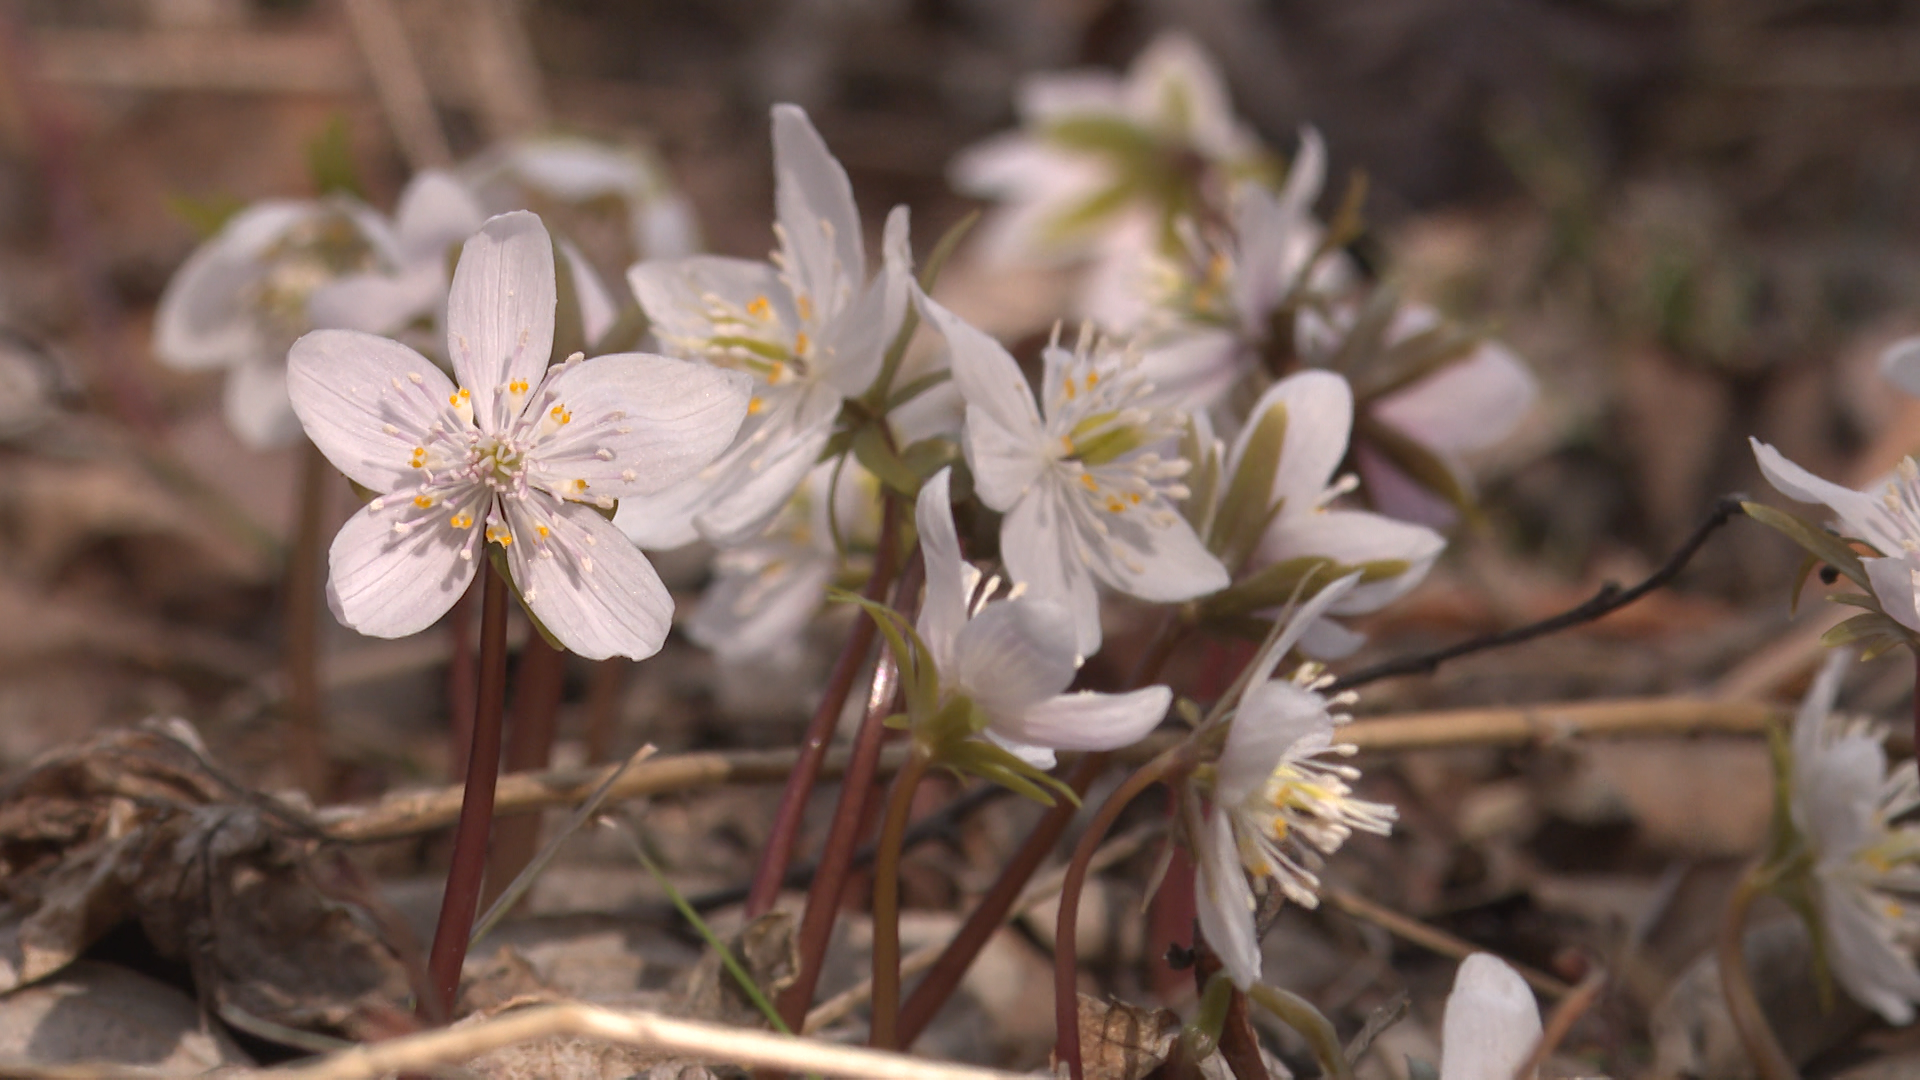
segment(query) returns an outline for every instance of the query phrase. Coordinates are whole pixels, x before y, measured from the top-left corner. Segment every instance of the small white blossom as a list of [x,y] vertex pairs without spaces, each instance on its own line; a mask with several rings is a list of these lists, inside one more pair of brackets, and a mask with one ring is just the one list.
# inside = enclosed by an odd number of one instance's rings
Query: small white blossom
[[227,424],[244,443],[259,448],[285,445],[299,436],[300,427],[286,396],[286,353],[295,338],[318,325],[309,310],[309,299],[322,287],[347,275],[381,266],[387,249],[386,227],[377,214],[353,199],[332,198],[319,201],[274,200],[258,203],[238,213],[189,257],[170,281],[155,312],[154,351],[160,362],[185,371],[227,369],[224,401]]
[[1271,879],[1287,899],[1310,908],[1318,905],[1318,867],[1323,857],[1336,852],[1355,830],[1387,835],[1397,814],[1391,806],[1354,798],[1351,785],[1359,772],[1339,759],[1352,755],[1355,747],[1333,741],[1337,726],[1350,718],[1331,711],[1345,700],[1321,695],[1315,666],[1302,667],[1291,680],[1269,679],[1274,667],[1301,636],[1354,582],[1351,577],[1329,585],[1301,607],[1260,660],[1230,722],[1224,749],[1215,765],[1211,808],[1196,847],[1196,899],[1200,929],[1238,987],[1244,990],[1260,980],[1262,963],[1254,919],[1256,902],[1246,874]]
[[1879,554],[1862,558],[1873,595],[1886,615],[1910,630],[1920,632],[1920,468],[1912,458],[1903,459],[1894,476],[1885,482],[1878,493],[1854,490],[1815,476],[1766,443],[1749,439],[1764,477],[1781,493],[1800,502],[1824,504],[1836,514],[1842,534],[1869,544]]
[[1152,386],[1139,375],[1136,354],[1084,332],[1072,350],[1051,343],[1045,351],[1039,406],[1016,362],[998,342],[929,300],[923,308],[949,344],[954,380],[967,404],[965,448],[981,501],[1002,513],[1001,557],[1014,581],[1038,596],[1062,603],[1071,614],[1080,652],[1091,655],[1102,641],[1096,579],[1128,595],[1155,602],[1176,602],[1215,592],[1228,584],[1228,574],[1173,505],[1189,494],[1181,482],[1190,465],[1171,451],[1185,424],[1182,413],[1151,402]]
[[308,306],[316,328],[351,329],[392,336],[422,318],[435,328],[443,327],[449,282],[449,252],[479,228],[486,216],[468,190],[446,172],[429,169],[413,177],[399,199],[391,227],[380,230],[384,257],[372,268],[343,275],[313,290]]
[[[1223,192],[1227,175],[1259,169],[1265,154],[1256,135],[1233,116],[1224,81],[1202,49],[1187,36],[1164,33],[1140,54],[1124,78],[1100,70],[1042,74],[1023,80],[1015,102],[1024,129],[998,136],[963,152],[949,170],[954,186],[963,192],[1003,203],[982,227],[982,245],[992,259],[1047,259],[1093,255],[1117,268],[1131,265],[1139,251],[1159,247],[1175,213],[1188,209],[1174,193],[1212,184]],[[1183,170],[1199,170],[1200,177],[1182,175]]]
[[939,677],[942,704],[962,696],[970,699],[987,718],[983,735],[1037,769],[1051,768],[1055,750],[1110,750],[1136,743],[1160,722],[1171,703],[1171,690],[1160,685],[1126,693],[1066,692],[1082,660],[1074,646],[1072,615],[1056,601],[1025,595],[993,600],[994,584],[983,585],[981,573],[962,558],[951,513],[949,470],[943,469],[923,486],[916,503],[916,518],[926,569],[926,595],[916,628]]
[[1518,1073],[1540,1042],[1543,1030],[1537,1004],[1525,980],[1505,962],[1488,953],[1473,953],[1460,964],[1452,991],[1447,998],[1443,1020],[1440,1080],[1531,1080],[1531,1075],[1522,1078]]
[[[1227,477],[1244,466],[1249,442],[1261,417],[1274,407],[1285,408],[1286,427],[1279,460],[1274,470],[1270,500],[1279,506],[1250,559],[1250,569],[1301,557],[1323,557],[1347,565],[1379,561],[1405,562],[1407,569],[1400,574],[1355,586],[1325,613],[1346,616],[1375,612],[1400,598],[1422,581],[1445,546],[1445,539],[1432,529],[1369,511],[1341,508],[1329,504],[1354,487],[1350,479],[1335,479],[1347,451],[1353,423],[1353,395],[1347,381],[1327,371],[1308,371],[1295,374],[1271,386],[1256,404],[1226,459]],[[1303,652],[1327,661],[1349,655],[1364,642],[1364,637],[1324,617],[1304,629]]]
[[679,258],[700,250],[699,230],[689,202],[673,185],[665,167],[653,154],[639,147],[617,146],[570,136],[538,136],[515,140],[494,147],[459,167],[459,176],[492,210],[503,211],[554,202],[579,206],[613,199],[625,211],[633,254],[640,258]]
[[830,437],[843,401],[867,390],[904,318],[911,282],[907,212],[898,206],[886,220],[882,271],[869,281],[859,218],[847,176],[799,107],[781,104],[773,109],[778,249],[771,264],[716,257],[642,263],[630,269],[629,282],[667,352],[750,374],[756,383],[748,417],[735,445],[700,474],[680,486],[625,506],[620,526],[643,548],[672,548],[702,537],[722,547],[743,542],[760,532],[814,465]]
[[1920,826],[1893,824],[1920,805],[1920,780],[1913,760],[1904,761],[1889,774],[1881,738],[1864,722],[1837,719],[1830,715],[1843,673],[1855,658],[1849,650],[1834,652],[1798,711],[1792,739],[1792,819],[1812,853],[1820,934],[1831,973],[1850,995],[1897,1026],[1912,1022],[1920,995],[1920,974],[1911,951],[1920,940]]
[[397,637],[423,630],[448,609],[467,587],[488,542],[501,545],[514,583],[533,613],[563,646],[586,658],[645,657],[657,651],[669,628],[673,601],[650,564],[602,515],[621,498],[660,490],[699,470],[730,442],[746,410],[746,379],[702,365],[635,353],[548,366],[557,303],[552,241],[536,216],[521,212],[495,217],[465,243],[450,289],[447,345],[458,386],[423,356],[398,342],[353,330],[317,330],[296,342],[287,361],[293,406],[316,446],[349,478],[380,494],[343,527],[330,549],[329,601],[343,623],[372,636]]

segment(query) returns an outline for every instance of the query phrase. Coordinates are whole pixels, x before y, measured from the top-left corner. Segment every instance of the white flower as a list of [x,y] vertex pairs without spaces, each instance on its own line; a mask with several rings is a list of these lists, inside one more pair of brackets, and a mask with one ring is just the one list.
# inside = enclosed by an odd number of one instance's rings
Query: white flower
[[867,390],[903,320],[911,283],[907,210],[899,206],[888,216],[883,243],[884,269],[869,282],[859,218],[846,175],[799,107],[780,105],[773,109],[778,249],[772,265],[716,256],[642,263],[632,268],[628,278],[664,349],[673,354],[749,373],[756,383],[748,418],[735,445],[695,479],[657,495],[624,503],[620,525],[643,548],[672,548],[702,537],[723,546],[741,543],[761,530],[814,465],[830,437],[843,400]]
[[1160,685],[1126,693],[1066,692],[1082,660],[1074,644],[1072,616],[1056,602],[1028,595],[990,601],[992,585],[982,588],[980,572],[962,559],[951,514],[949,470],[943,469],[921,487],[915,513],[926,569],[926,595],[916,628],[938,673],[942,704],[960,697],[970,698],[987,719],[984,735],[1034,768],[1051,768],[1054,750],[1108,750],[1130,745],[1146,735],[1166,715],[1172,691]]
[[856,463],[849,462],[841,472],[838,492],[831,490],[836,462],[818,464],[764,533],[741,545],[721,551],[712,563],[715,576],[686,625],[688,636],[724,660],[735,661],[781,654],[798,642],[826,599],[827,589],[842,569],[842,558],[834,543],[834,515],[842,538],[851,546],[873,547],[879,529],[877,481]]
[[[1463,458],[1496,445],[1510,435],[1538,399],[1538,382],[1520,359],[1499,342],[1483,341],[1464,357],[1367,402],[1367,414],[1430,452],[1444,465],[1462,490],[1472,490],[1472,478]],[[1377,449],[1364,444],[1356,449],[1357,463],[1373,504],[1394,516],[1444,527],[1456,518],[1452,506],[1408,477]],[[1358,316],[1350,304],[1323,314],[1307,310],[1297,320],[1296,342],[1301,356],[1309,363],[1325,367],[1338,352]],[[1380,344],[1390,349],[1442,327],[1442,319],[1432,308],[1408,303],[1396,310]]]
[[1387,835],[1396,816],[1393,807],[1353,798],[1351,784],[1359,773],[1349,765],[1321,758],[1351,756],[1355,747],[1333,742],[1336,726],[1348,717],[1330,712],[1334,704],[1315,690],[1317,669],[1305,665],[1292,680],[1269,679],[1274,667],[1314,621],[1354,583],[1352,576],[1329,585],[1300,607],[1276,641],[1264,652],[1232,719],[1214,775],[1212,805],[1196,848],[1196,899],[1200,929],[1238,987],[1244,990],[1260,979],[1262,962],[1254,919],[1256,901],[1245,873],[1270,878],[1287,898],[1306,907],[1318,906],[1316,870],[1323,856],[1333,854],[1355,830]]
[[[1280,504],[1252,556],[1252,568],[1312,555],[1348,565],[1378,561],[1404,561],[1408,569],[1391,577],[1355,586],[1327,610],[1328,615],[1357,615],[1377,611],[1403,596],[1423,579],[1446,544],[1434,530],[1376,513],[1328,506],[1353,485],[1334,479],[1347,450],[1353,422],[1353,394],[1345,380],[1329,372],[1309,371],[1295,374],[1271,386],[1254,407],[1227,457],[1228,477],[1243,466],[1249,443],[1261,417],[1277,406],[1285,409],[1286,426],[1280,457],[1273,474],[1271,501]],[[1357,649],[1365,637],[1322,618],[1304,630],[1303,652],[1320,659],[1338,659]]]
[[390,233],[382,229],[382,264],[342,276],[313,290],[308,306],[315,327],[359,330],[391,336],[423,318],[436,328],[443,326],[449,279],[449,251],[478,229],[486,216],[469,191],[446,172],[430,169],[413,177],[399,199]]
[[228,369],[224,403],[228,426],[248,445],[263,448],[287,444],[299,436],[300,424],[286,398],[286,350],[298,336],[316,326],[307,303],[316,290],[346,274],[375,267],[382,259],[384,226],[376,214],[356,201],[337,198],[323,201],[265,201],[241,211],[187,259],[168,284],[155,313],[154,354],[167,365],[187,371]]
[[1097,253],[1124,265],[1139,248],[1157,247],[1174,214],[1187,208],[1176,193],[1193,189],[1194,179],[1181,172],[1198,165],[1216,185],[1230,172],[1257,168],[1263,152],[1257,137],[1233,116],[1225,85],[1207,55],[1187,36],[1171,33],[1160,36],[1137,58],[1124,79],[1100,70],[1036,75],[1022,82],[1016,104],[1024,129],[999,136],[964,151],[949,169],[953,185],[963,192],[1004,203],[982,228],[982,244],[991,258],[1046,258]]
[[649,152],[637,147],[614,146],[575,137],[539,135],[498,145],[460,167],[460,177],[496,210],[509,210],[544,201],[580,205],[607,199],[617,200],[627,215],[633,253],[640,258],[676,258],[694,253],[701,245],[697,224],[688,201],[674,188],[663,165]]
[[1881,355],[1879,363],[1881,374],[1898,388],[1909,394],[1920,396],[1920,336],[1903,338],[1890,346]]
[[1102,641],[1096,579],[1122,592],[1153,602],[1176,602],[1215,592],[1229,584],[1227,573],[1172,504],[1188,495],[1180,480],[1190,466],[1176,456],[1162,456],[1184,430],[1182,413],[1148,406],[1152,387],[1137,373],[1137,356],[1084,332],[1071,352],[1055,343],[1045,349],[1040,408],[1018,365],[998,342],[929,300],[923,308],[949,344],[954,380],[967,404],[965,448],[981,501],[1004,514],[1000,554],[1013,580],[1038,596],[1061,603],[1070,612],[1080,652],[1091,656]]
[[1920,826],[1892,824],[1920,804],[1920,782],[1913,760],[1903,762],[1889,774],[1881,738],[1866,723],[1835,720],[1830,714],[1844,670],[1855,658],[1850,650],[1835,650],[1799,709],[1793,735],[1792,820],[1814,855],[1813,875],[1821,936],[1829,969],[1849,994],[1896,1026],[1912,1022],[1920,995],[1920,975],[1911,952],[1920,932]]
[[1466,958],[1457,969],[1455,984],[1446,1001],[1443,1022],[1440,1080],[1514,1080],[1540,1041],[1543,1031],[1537,1004],[1525,980],[1506,963],[1488,953],[1475,953]]
[[1920,518],[1920,470],[1912,458],[1904,459],[1893,477],[1886,482],[1879,495],[1851,489],[1815,476],[1791,461],[1768,444],[1749,439],[1764,477],[1781,493],[1801,502],[1825,504],[1838,518],[1841,533],[1871,545],[1879,554],[1862,558],[1872,591],[1886,615],[1910,630],[1920,631]]
[[472,580],[483,541],[501,544],[514,581],[533,614],[568,649],[586,658],[645,657],[657,651],[669,628],[672,600],[647,560],[601,515],[623,497],[657,491],[694,473],[729,443],[746,410],[746,379],[702,365],[641,354],[614,355],[548,367],[557,301],[552,244],[538,217],[522,212],[496,216],[466,242],[451,285],[447,345],[458,387],[423,356],[402,344],[358,331],[322,330],[299,339],[288,358],[292,402],[315,445],[349,478],[380,494],[344,526],[330,549],[329,601],[342,622],[370,636],[399,637],[424,629],[448,609]]

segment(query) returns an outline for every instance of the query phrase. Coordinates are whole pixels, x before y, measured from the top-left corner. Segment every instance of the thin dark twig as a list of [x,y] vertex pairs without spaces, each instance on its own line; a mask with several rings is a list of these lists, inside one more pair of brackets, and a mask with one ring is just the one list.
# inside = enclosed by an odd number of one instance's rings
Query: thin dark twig
[[1330,692],[1351,689],[1387,678],[1434,673],[1442,663],[1472,654],[1518,644],[1603,617],[1670,583],[1700,550],[1711,535],[1734,518],[1743,515],[1741,495],[1723,497],[1682,546],[1652,574],[1633,587],[1624,589],[1615,582],[1605,583],[1594,596],[1576,607],[1541,621],[1477,637],[1438,650],[1389,660],[1348,674],[1331,684]]

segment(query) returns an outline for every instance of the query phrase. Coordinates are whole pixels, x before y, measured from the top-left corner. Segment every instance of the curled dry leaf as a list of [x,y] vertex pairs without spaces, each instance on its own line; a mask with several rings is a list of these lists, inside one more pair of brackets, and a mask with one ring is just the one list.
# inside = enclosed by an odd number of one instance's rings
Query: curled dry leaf
[[0,789],[0,993],[37,981],[63,969],[115,927],[135,923],[161,955],[187,964],[205,1005],[296,1029],[370,1038],[404,1025],[408,978],[395,950],[371,929],[374,923],[330,891],[311,832],[287,812],[222,780],[208,768],[196,734],[181,720],[107,734],[47,758]]

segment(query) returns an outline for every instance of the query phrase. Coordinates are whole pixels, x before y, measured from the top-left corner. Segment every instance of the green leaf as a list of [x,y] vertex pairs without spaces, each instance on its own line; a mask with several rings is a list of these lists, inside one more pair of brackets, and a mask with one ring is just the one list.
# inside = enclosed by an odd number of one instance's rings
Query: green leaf
[[341,194],[364,199],[364,192],[352,154],[345,116],[337,113],[319,133],[306,146],[308,168],[316,193],[322,195]]
[[1835,535],[1820,525],[1798,514],[1753,502],[1742,502],[1742,509],[1750,518],[1779,532],[1821,561],[1831,566],[1863,589],[1872,592],[1872,586],[1860,557],[1848,541]]
[[1266,531],[1277,509],[1273,493],[1273,484],[1284,446],[1289,418],[1284,403],[1276,403],[1259,417],[1218,509],[1208,545],[1231,571],[1243,566]]
[[1353,564],[1342,564],[1320,556],[1299,556],[1268,565],[1255,574],[1201,602],[1200,613],[1207,621],[1224,620],[1282,606],[1297,598],[1304,601],[1329,584],[1358,571],[1363,584],[1386,580],[1407,572],[1411,565],[1403,560],[1376,560]]
[[910,500],[917,496],[922,479],[900,456],[891,444],[890,438],[880,424],[865,424],[854,433],[852,447],[855,458],[888,487]]
[[952,439],[944,436],[933,436],[908,445],[900,454],[900,460],[922,483],[943,469],[951,467],[963,459],[959,444]]
[[1829,648],[1849,645],[1861,642],[1879,642],[1889,638],[1894,646],[1903,643],[1907,638],[1905,629],[1885,614],[1878,612],[1867,612],[1849,618],[1829,629],[1820,637],[1820,644]]
[[191,227],[199,239],[206,240],[219,233],[229,220],[245,208],[245,202],[229,194],[217,194],[198,199],[187,195],[176,194],[167,197],[167,209]]
[[1447,500],[1459,512],[1470,519],[1478,518],[1478,510],[1473,495],[1448,463],[1424,445],[1394,427],[1374,418],[1371,413],[1359,413],[1355,425],[1355,443],[1364,443],[1384,456],[1395,467],[1416,483]]

